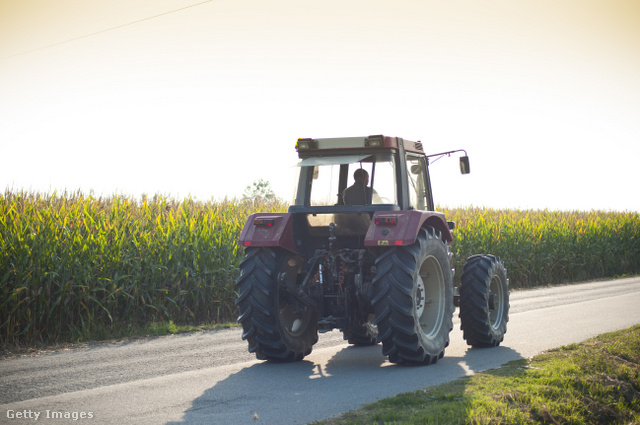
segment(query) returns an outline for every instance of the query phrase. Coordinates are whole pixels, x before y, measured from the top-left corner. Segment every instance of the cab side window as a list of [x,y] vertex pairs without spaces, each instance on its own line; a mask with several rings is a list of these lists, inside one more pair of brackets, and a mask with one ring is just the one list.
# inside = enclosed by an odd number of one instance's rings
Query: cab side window
[[425,158],[421,157],[407,156],[407,163],[410,203],[413,208],[419,210],[426,210],[426,162]]

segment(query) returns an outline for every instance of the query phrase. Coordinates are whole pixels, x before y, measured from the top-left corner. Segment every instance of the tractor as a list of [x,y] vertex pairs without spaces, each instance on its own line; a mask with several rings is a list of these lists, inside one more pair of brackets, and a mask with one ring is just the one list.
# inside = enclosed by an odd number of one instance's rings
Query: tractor
[[379,135],[364,137],[298,139],[296,145],[299,175],[294,203],[286,213],[256,213],[249,216],[238,240],[246,253],[240,264],[236,302],[243,331],[242,336],[257,359],[278,362],[298,361],[310,354],[320,332],[339,329],[349,344],[365,346],[381,343],[383,354],[393,363],[409,365],[437,363],[448,345],[454,311],[458,306],[463,337],[471,347],[497,347],[503,340],[508,320],[509,302],[508,278],[503,262],[497,256],[482,254],[470,256],[465,263],[459,286],[455,287],[452,250],[454,223],[446,220],[444,213],[435,211],[429,172],[430,159],[461,152],[460,167],[463,174],[469,173],[469,158],[463,149],[426,156],[422,143]]

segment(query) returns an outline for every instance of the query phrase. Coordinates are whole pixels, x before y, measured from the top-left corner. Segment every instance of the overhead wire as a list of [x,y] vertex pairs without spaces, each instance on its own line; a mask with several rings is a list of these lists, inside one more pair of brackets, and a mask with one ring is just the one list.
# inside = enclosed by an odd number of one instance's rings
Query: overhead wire
[[38,51],[54,47],[101,34],[112,31],[143,22],[191,8],[199,6],[208,3],[215,1],[213,0],[206,0],[201,2],[183,7],[173,10],[141,19],[94,32],[55,43],[32,49],[8,56],[3,59],[7,59],[25,55]]

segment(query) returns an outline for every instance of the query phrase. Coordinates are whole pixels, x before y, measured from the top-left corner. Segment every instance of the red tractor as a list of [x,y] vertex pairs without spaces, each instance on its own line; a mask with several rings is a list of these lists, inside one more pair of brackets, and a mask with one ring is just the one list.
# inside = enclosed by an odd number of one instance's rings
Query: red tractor
[[[239,317],[249,348],[260,359],[279,362],[300,360],[311,352],[319,333],[338,328],[350,344],[361,345],[382,344],[382,350],[391,362],[405,364],[431,364],[442,358],[448,345],[455,305],[460,307],[461,328],[467,343],[474,347],[498,346],[503,339],[508,319],[509,294],[506,270],[499,258],[489,255],[473,255],[465,264],[459,288],[454,288],[452,245],[454,224],[434,209],[429,172],[429,159],[461,151],[425,156],[422,143],[377,135],[367,137],[299,139],[297,143],[299,176],[295,202],[286,213],[257,213],[249,217],[239,238],[246,254],[240,265],[241,274],[237,281]],[[461,173],[469,173],[469,162],[466,155],[460,158]]]

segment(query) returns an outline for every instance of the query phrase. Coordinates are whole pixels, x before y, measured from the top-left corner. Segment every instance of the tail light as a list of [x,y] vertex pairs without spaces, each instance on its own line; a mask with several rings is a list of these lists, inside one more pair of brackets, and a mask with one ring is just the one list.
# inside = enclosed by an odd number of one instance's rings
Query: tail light
[[257,226],[265,226],[269,227],[274,225],[275,221],[275,219],[273,218],[269,218],[259,217],[253,219],[252,223]]

